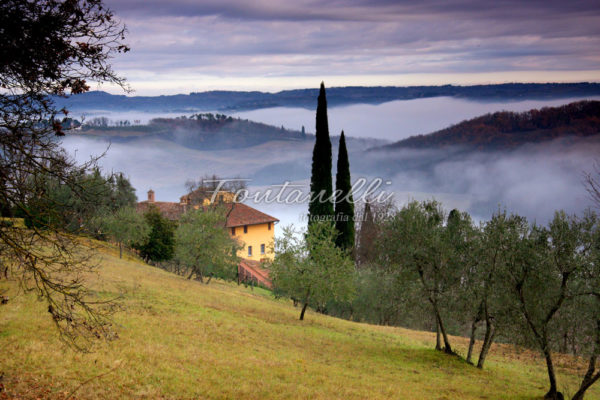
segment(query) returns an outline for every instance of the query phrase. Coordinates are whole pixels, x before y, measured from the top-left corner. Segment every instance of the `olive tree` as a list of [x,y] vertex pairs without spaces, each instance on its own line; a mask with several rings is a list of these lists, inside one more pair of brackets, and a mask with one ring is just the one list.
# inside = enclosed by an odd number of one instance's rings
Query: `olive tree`
[[144,216],[131,207],[123,207],[103,218],[102,225],[107,235],[119,244],[119,258],[122,258],[123,249],[123,245],[130,247],[135,244],[146,240],[150,232],[150,227]]
[[[584,232],[592,232],[597,224],[595,215],[589,214],[582,218],[562,212],[557,212],[547,228],[535,226],[521,232],[521,239],[511,252],[506,264],[505,275],[507,279],[507,290],[510,290],[515,314],[520,316],[514,322],[518,330],[525,334],[530,344],[539,350],[545,358],[550,388],[544,398],[556,400],[563,399],[563,395],[558,389],[553,353],[558,347],[560,321],[570,303],[579,299],[588,292],[589,282],[583,278],[586,272],[595,273],[594,266],[590,264],[590,258],[598,242],[585,239],[591,237]],[[597,310],[590,315],[588,309],[580,307],[574,312],[580,316],[588,314],[592,323],[591,338],[595,342],[598,331],[593,328],[598,316]],[[591,368],[585,378],[582,386],[590,386],[598,376],[593,376],[595,369]],[[595,368],[598,348],[592,344],[591,361]]]
[[[389,272],[398,276],[399,290],[405,287],[413,287],[415,282],[419,282],[423,299],[430,304],[439,334],[436,348],[441,351],[442,347],[439,339],[440,334],[443,339],[444,344],[443,349],[446,353],[453,354],[447,329],[448,311],[449,300],[453,297],[461,279],[461,273],[456,255],[456,244],[449,240],[452,236],[446,229],[445,223],[446,215],[440,204],[434,201],[410,202],[386,222],[385,234],[381,236],[381,262]],[[461,222],[456,225],[458,237],[463,237],[459,232],[466,225]],[[463,219],[462,215],[456,218]]]
[[466,361],[472,363],[477,330],[481,324],[485,325],[485,330],[477,364],[477,368],[483,368],[488,353],[499,329],[506,325],[513,326],[513,316],[506,308],[507,299],[505,289],[503,285],[505,264],[519,242],[522,233],[529,228],[526,219],[513,215],[509,215],[505,211],[497,213],[479,229],[470,246],[468,267],[465,271],[461,285],[461,292],[464,302],[461,308],[470,326],[470,340]]
[[217,208],[208,208],[189,211],[183,215],[175,232],[175,261],[186,267],[189,271],[187,278],[191,279],[195,276],[199,281],[204,282],[204,278],[208,278],[207,285],[213,276],[225,279],[235,279],[239,259],[237,255],[240,245],[234,239],[230,237],[225,227],[226,217],[224,210]]
[[352,299],[355,293],[355,270],[353,261],[344,251],[336,246],[335,241],[337,233],[333,224],[326,222],[311,223],[306,232],[298,232],[292,227],[284,227],[281,238],[275,238],[275,257],[269,266],[271,275],[275,289],[300,302],[302,307],[299,319],[303,320],[307,308],[309,304],[322,307],[329,301],[348,301]]

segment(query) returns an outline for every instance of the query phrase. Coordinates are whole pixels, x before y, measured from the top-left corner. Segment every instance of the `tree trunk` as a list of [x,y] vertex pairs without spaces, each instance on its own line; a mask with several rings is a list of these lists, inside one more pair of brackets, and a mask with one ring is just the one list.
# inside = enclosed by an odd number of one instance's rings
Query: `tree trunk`
[[307,307],[308,306],[308,302],[305,302],[303,305],[299,319],[299,320],[303,320],[304,319],[304,315]]
[[550,388],[544,397],[544,399],[553,400],[564,400],[563,394],[557,390],[557,386],[555,373],[550,351],[548,349],[546,343],[546,349],[544,350],[544,354],[547,366],[548,375],[550,383]]
[[473,320],[471,328],[471,332],[469,344],[467,356],[466,360],[469,364],[473,364],[472,359],[472,355],[475,342],[475,338],[478,320]]
[[123,243],[119,242],[119,258],[122,259],[122,244]]
[[440,316],[440,323],[439,321],[440,326],[440,330],[444,341],[444,352],[448,354],[454,354],[449,341],[447,333],[443,324]]
[[486,321],[486,330],[482,347],[477,364],[477,368],[483,369],[484,364],[488,353],[490,349],[494,339],[496,333],[494,324],[489,317]]
[[208,285],[212,278],[212,276],[211,274],[206,282],[207,286]]
[[484,317],[484,300],[479,305],[476,315],[472,322],[471,330],[471,334],[469,346],[468,353],[466,361],[471,364],[473,364],[472,359],[475,342],[476,332],[478,323],[481,322]]
[[[594,376],[590,375],[589,378],[587,373],[581,384],[579,389],[572,398],[572,400],[583,400],[584,398],[585,393],[594,383],[600,379],[600,373],[598,373]],[[593,371],[592,369],[592,373],[593,375]],[[589,369],[588,372],[589,374]]]
[[[441,335],[444,341],[444,347],[443,351],[448,354],[454,354],[451,347],[445,328],[442,321],[441,316],[437,308],[436,303],[432,301],[432,303],[436,317],[438,328],[438,332],[442,334]],[[436,348],[436,349],[440,350],[437,347],[440,343],[436,343]]]
[[583,400],[586,390],[593,385],[596,381],[600,380],[600,372],[596,372],[596,366],[597,360],[600,355],[600,319],[597,322],[597,328],[595,346],[593,351],[589,358],[589,362],[587,371],[580,385],[579,389],[573,397],[572,400]]
[[439,323],[436,316],[435,322],[436,324],[436,344],[435,349],[439,351],[443,350],[442,349],[441,343],[441,339]]

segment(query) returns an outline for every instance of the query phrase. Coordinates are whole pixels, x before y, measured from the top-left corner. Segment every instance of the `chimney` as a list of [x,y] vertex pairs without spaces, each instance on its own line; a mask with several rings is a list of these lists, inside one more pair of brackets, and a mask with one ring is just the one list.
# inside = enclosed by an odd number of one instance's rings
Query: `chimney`
[[148,202],[153,203],[155,202],[155,194],[153,190],[151,189],[147,192],[148,196]]

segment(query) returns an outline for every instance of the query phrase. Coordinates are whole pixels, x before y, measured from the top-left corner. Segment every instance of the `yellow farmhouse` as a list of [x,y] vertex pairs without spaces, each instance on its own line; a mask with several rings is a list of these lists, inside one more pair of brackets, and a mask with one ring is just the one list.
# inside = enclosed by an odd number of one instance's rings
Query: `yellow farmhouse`
[[279,220],[245,204],[234,202],[234,194],[226,191],[221,191],[214,196],[214,202],[212,202],[213,192],[206,189],[197,189],[181,197],[179,202],[163,202],[155,201],[155,192],[150,188],[147,200],[137,203],[138,212],[144,212],[154,207],[160,211],[163,216],[171,220],[178,220],[181,215],[189,210],[203,208],[216,204],[224,206],[226,214],[226,222],[225,227],[231,237],[236,239],[242,246],[237,255],[242,259],[238,268],[238,279],[245,281],[252,280],[271,288],[271,283],[267,271],[261,268],[261,261],[273,259],[274,255],[273,248],[275,225]]
[[241,203],[230,203],[226,204],[227,216],[226,226],[229,230],[230,236],[236,239],[243,247],[237,255],[248,260],[260,261],[264,259],[273,259],[274,225],[278,220],[253,208]]

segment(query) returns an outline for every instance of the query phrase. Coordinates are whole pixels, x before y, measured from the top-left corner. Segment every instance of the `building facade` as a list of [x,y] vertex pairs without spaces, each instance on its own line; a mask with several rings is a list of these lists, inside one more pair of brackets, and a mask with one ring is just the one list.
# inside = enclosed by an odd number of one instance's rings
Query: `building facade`
[[191,210],[206,209],[212,206],[222,206],[226,215],[225,228],[231,237],[241,245],[238,255],[242,260],[238,269],[238,275],[247,280],[253,280],[267,287],[271,287],[271,283],[268,277],[268,272],[261,267],[261,262],[274,259],[274,241],[275,225],[279,220],[245,204],[235,202],[233,192],[221,191],[213,196],[213,192],[203,189],[198,189],[181,197],[179,202],[156,202],[154,190],[149,189],[147,200],[137,203],[138,212],[145,212],[155,207],[165,218],[175,221],[184,213]]

